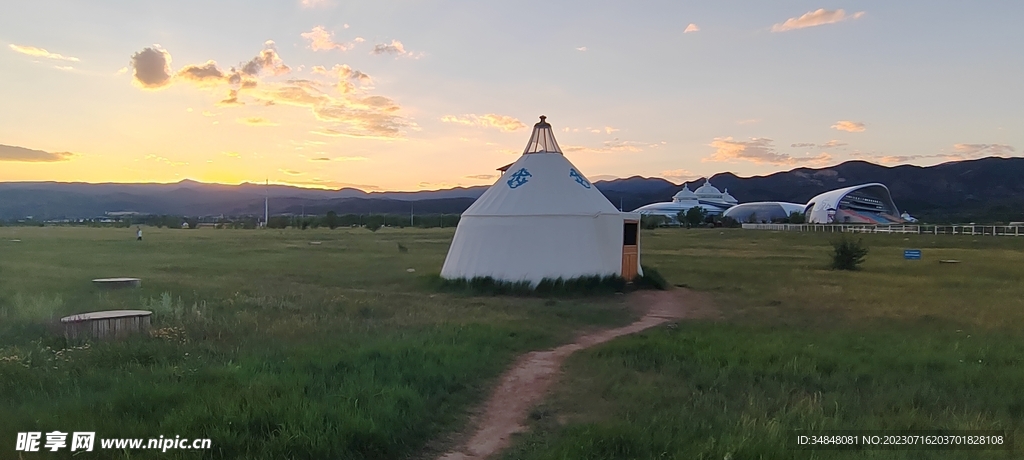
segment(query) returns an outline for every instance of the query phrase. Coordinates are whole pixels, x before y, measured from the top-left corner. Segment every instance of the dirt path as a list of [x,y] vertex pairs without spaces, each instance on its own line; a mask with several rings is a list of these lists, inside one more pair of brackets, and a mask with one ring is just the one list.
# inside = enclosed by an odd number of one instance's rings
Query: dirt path
[[481,416],[471,424],[475,430],[469,439],[455,451],[444,455],[438,460],[480,460],[485,459],[507,447],[513,434],[524,431],[529,410],[539,403],[555,380],[563,361],[574,352],[600,344],[621,336],[638,332],[672,320],[705,316],[711,311],[711,305],[705,296],[683,289],[672,289],[665,291],[642,291],[630,294],[629,302],[645,312],[642,318],[627,326],[597,332],[580,337],[572,343],[549,350],[528,353],[519,358],[511,369],[502,376],[499,384],[481,410]]

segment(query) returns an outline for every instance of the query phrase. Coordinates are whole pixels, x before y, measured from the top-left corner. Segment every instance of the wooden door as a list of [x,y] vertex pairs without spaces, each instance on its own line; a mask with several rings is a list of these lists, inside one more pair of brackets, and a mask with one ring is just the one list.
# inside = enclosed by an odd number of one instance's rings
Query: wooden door
[[624,220],[623,235],[622,260],[622,267],[621,276],[628,281],[631,281],[638,276],[639,242],[639,222],[634,220]]

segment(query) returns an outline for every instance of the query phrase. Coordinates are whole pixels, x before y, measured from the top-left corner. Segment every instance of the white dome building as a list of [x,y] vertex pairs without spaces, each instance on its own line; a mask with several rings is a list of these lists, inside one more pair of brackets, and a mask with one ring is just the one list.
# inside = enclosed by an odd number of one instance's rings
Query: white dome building
[[709,216],[720,215],[739,202],[726,191],[724,192],[715,187],[706,179],[705,183],[693,191],[689,190],[688,186],[684,185],[684,189],[674,195],[672,202],[654,203],[643,206],[632,211],[644,215],[658,215],[666,217],[672,222],[678,222],[677,216],[681,212],[685,212],[694,207],[702,207]]
[[501,178],[478,198],[462,215],[441,272],[444,279],[467,279],[485,277],[514,282],[528,281],[535,286],[544,279],[571,278],[618,275],[630,280],[641,274],[639,255],[639,214],[619,212],[608,200],[563,154],[556,142],[550,125],[542,115],[521,158],[503,170]]

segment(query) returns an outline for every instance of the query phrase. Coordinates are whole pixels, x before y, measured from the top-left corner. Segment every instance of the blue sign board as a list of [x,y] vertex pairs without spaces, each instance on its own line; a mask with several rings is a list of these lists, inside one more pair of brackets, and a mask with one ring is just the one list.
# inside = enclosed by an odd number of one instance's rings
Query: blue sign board
[[907,260],[921,260],[921,249],[904,249],[904,258]]

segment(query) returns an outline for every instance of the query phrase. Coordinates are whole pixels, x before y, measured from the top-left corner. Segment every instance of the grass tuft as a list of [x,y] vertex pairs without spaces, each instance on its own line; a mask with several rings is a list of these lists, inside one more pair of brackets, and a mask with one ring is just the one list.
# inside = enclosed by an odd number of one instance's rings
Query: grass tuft
[[492,277],[476,277],[469,279],[461,278],[452,280],[443,278],[438,275],[433,275],[428,278],[428,284],[438,291],[480,296],[495,296],[548,297],[601,296],[627,291],[627,282],[621,276],[590,276],[567,279],[560,278],[554,279],[546,278],[542,280],[534,287],[529,281],[520,281],[516,282],[497,280]]

